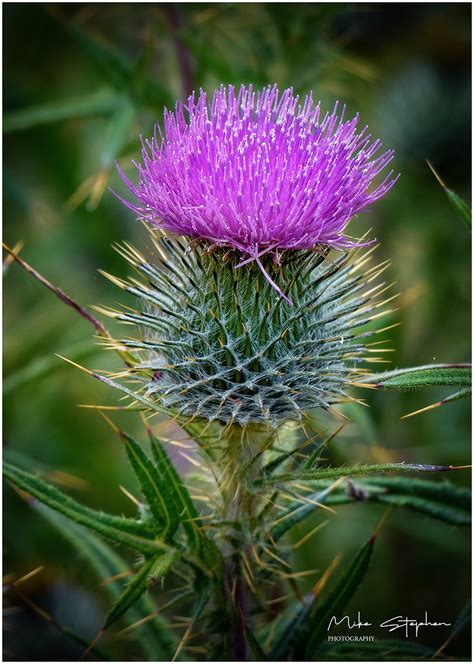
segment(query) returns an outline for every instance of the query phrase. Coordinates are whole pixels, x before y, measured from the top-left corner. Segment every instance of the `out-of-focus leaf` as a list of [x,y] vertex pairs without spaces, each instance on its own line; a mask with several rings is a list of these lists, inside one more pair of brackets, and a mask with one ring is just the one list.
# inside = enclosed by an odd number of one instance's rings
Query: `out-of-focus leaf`
[[101,89],[95,92],[68,99],[54,101],[12,111],[6,112],[3,119],[3,131],[6,133],[34,128],[41,125],[49,124],[74,118],[80,118],[94,115],[109,114],[120,106],[120,96],[107,89]]
[[108,81],[112,85],[122,91],[127,88],[132,71],[132,67],[120,54],[100,43],[80,27],[74,24],[69,24],[68,28],[71,34],[78,42],[94,62],[97,67]]
[[131,548],[144,554],[153,555],[164,552],[164,545],[156,540],[154,532],[146,525],[136,520],[111,515],[88,508],[79,503],[39,478],[12,465],[4,462],[3,469],[4,476],[17,487],[31,495],[41,502],[77,523],[85,526],[114,542]]
[[101,164],[103,168],[109,168],[114,161],[119,155],[121,151],[127,143],[129,139],[131,128],[137,116],[137,108],[125,98],[123,102],[111,118],[105,139],[105,143],[102,151]]
[[346,569],[341,579],[331,592],[326,600],[312,615],[306,633],[308,637],[298,643],[295,651],[296,659],[304,653],[306,658],[313,659],[312,654],[324,639],[330,619],[334,615],[338,620],[346,605],[355,594],[367,571],[371,559],[376,536],[372,536],[361,549],[354,559]]
[[103,628],[106,629],[122,616],[131,607],[136,604],[148,587],[152,579],[157,580],[166,574],[180,555],[175,551],[171,551],[151,558],[144,562],[138,572],[127,585],[125,590],[115,603],[108,615]]
[[146,64],[146,56],[135,65],[131,64],[115,50],[103,44],[76,25],[70,25],[69,28],[71,32],[102,73],[105,79],[119,91],[128,93],[139,102],[142,98],[145,103],[161,108],[165,105],[169,106],[172,102],[172,98],[168,91],[155,80],[145,77],[144,72],[140,70],[142,63]]
[[[29,385],[44,378],[59,369],[63,369],[65,365],[55,354],[50,353],[28,363],[28,365],[6,376],[3,382],[3,393],[6,395],[20,388],[25,385]],[[89,341],[82,341],[67,348],[62,352],[72,359],[77,361],[95,354],[101,351],[100,347],[92,343]]]
[[[124,582],[121,576],[129,568],[124,560],[109,546],[105,542],[83,527],[74,523],[60,514],[38,502],[34,501],[33,507],[39,512],[70,542],[74,549],[80,553],[87,562],[100,581],[111,580],[103,585],[104,589],[115,602],[123,592]],[[147,659],[154,660],[161,658],[168,661],[172,657],[175,638],[160,615],[154,615],[153,619],[145,622],[138,630],[134,630],[133,636],[142,649],[144,655]],[[128,623],[133,623],[152,614],[156,614],[156,607],[147,595],[141,595],[135,606],[130,608],[126,615]]]
[[409,390],[431,386],[447,386],[470,387],[472,378],[472,369],[470,364],[440,364],[438,365],[430,365],[396,370],[384,373],[376,374],[363,378],[363,382],[373,385],[377,388],[391,390]]

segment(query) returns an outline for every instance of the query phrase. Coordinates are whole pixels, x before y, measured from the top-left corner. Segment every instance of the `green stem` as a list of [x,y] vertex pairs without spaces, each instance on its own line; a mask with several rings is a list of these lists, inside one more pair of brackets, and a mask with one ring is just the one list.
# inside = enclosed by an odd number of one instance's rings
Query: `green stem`
[[231,524],[226,540],[224,555],[226,560],[225,593],[228,605],[231,609],[230,622],[229,654],[231,661],[247,661],[249,657],[247,645],[246,632],[249,625],[252,592],[243,572],[245,563],[251,560],[250,552],[253,543],[256,523],[255,515],[257,495],[249,489],[261,470],[261,452],[267,441],[269,434],[267,430],[253,426],[242,427],[235,426],[228,430],[222,455],[220,484],[223,506],[223,518]]

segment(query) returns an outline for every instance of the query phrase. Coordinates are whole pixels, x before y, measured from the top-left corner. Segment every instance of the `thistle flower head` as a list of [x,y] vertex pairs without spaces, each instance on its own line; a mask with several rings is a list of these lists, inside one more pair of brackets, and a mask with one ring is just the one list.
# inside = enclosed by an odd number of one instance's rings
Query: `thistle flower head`
[[350,219],[385,194],[396,180],[391,171],[374,189],[369,187],[394,156],[391,150],[380,153],[381,141],[371,139],[366,127],[358,131],[358,115],[347,121],[335,106],[333,113],[322,114],[320,104],[314,105],[311,94],[301,101],[289,87],[280,94],[275,84],[255,92],[251,85],[235,91],[233,86],[221,87],[215,91],[210,102],[202,90],[197,99],[191,94],[186,105],[178,101],[174,112],[164,111],[164,134],[157,126],[153,140],[143,142],[142,163],[137,165],[138,181],[135,185],[121,173],[123,179],[138,201],[137,205],[124,201],[141,218],[167,231],[239,250],[245,259],[256,260],[259,265],[262,254],[290,249],[302,250],[321,245],[343,249],[357,244],[343,233]]
[[[132,373],[143,398],[180,415],[245,425],[256,423],[276,427],[286,420],[297,420],[313,407],[327,408],[346,398],[346,387],[357,378],[368,355],[365,339],[371,334],[366,325],[382,314],[377,296],[385,286],[372,284],[378,270],[361,271],[369,259],[349,250],[358,244],[344,234],[349,219],[386,193],[395,181],[390,172],[376,188],[370,185],[392,159],[392,151],[380,153],[380,140],[372,141],[365,128],[357,132],[358,117],[348,120],[336,110],[323,116],[309,95],[300,103],[289,88],[280,95],[275,85],[256,92],[251,88],[219,87],[209,105],[205,92],[190,97],[186,106],[178,102],[174,112],[165,112],[164,135],[158,127],[153,140],[144,142],[137,186],[121,175],[139,203],[125,203],[149,223],[157,254],[151,261],[129,246],[123,253],[145,280],[119,283],[138,298],[139,310],[112,314],[120,320],[138,326],[141,338],[120,340],[120,345],[133,350],[140,358]],[[329,247],[343,250],[336,260],[327,255]],[[185,236],[184,240],[166,238],[166,232]]]

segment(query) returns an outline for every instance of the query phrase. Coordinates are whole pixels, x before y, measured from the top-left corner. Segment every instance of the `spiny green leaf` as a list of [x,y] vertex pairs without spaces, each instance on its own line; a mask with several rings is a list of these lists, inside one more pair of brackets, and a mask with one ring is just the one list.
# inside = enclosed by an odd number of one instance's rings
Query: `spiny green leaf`
[[336,479],[340,477],[358,475],[392,472],[398,471],[411,473],[416,472],[443,472],[457,470],[457,466],[448,466],[421,464],[394,463],[386,464],[370,464],[346,467],[342,466],[334,468],[318,468],[311,470],[302,470],[276,476],[260,478],[255,481],[255,485],[286,483],[294,481],[303,482],[310,482],[315,480],[332,478]]
[[295,525],[303,520],[317,509],[319,504],[323,504],[328,502],[328,497],[332,490],[331,483],[328,487],[313,494],[309,495],[306,501],[298,500],[290,507],[286,511],[279,515],[271,532],[272,539],[276,542]]
[[4,462],[3,472],[6,479],[41,502],[69,518],[75,522],[85,526],[114,542],[131,548],[144,554],[156,554],[164,550],[165,545],[154,539],[154,533],[144,524],[138,521],[106,514],[86,507],[45,482],[38,477]]
[[375,478],[366,478],[345,484],[330,490],[332,483],[328,480],[318,481],[310,486],[318,492],[309,495],[307,501],[301,500],[295,501],[278,519],[278,524],[272,532],[272,536],[281,537],[291,526],[307,517],[318,509],[317,502],[329,505],[337,505],[355,502],[378,502],[407,508],[422,513],[450,524],[463,526],[471,523],[470,507],[471,503],[470,490],[458,487],[447,481],[439,482],[403,477]]
[[120,104],[120,97],[107,89],[101,89],[92,93],[84,94],[79,97],[50,102],[4,113],[3,128],[4,133],[30,129],[42,125],[77,118],[113,112]]
[[471,521],[469,512],[461,510],[457,508],[438,503],[415,496],[411,496],[392,494],[386,495],[380,494],[374,499],[378,502],[382,502],[390,505],[408,508],[425,514],[432,517],[454,525],[463,526],[470,525]]
[[161,469],[153,464],[143,451],[140,446],[131,436],[122,432],[121,437],[124,442],[127,455],[137,478],[142,492],[154,518],[163,530],[161,534],[164,540],[169,541],[176,532],[181,520],[172,492]]
[[373,384],[376,388],[392,390],[409,390],[431,386],[447,386],[470,387],[472,378],[472,369],[470,364],[441,364],[437,365],[429,365],[411,368],[400,369],[379,374],[374,374],[363,379],[363,382]]
[[307,597],[302,606],[299,602],[292,605],[282,618],[280,618],[276,633],[277,637],[268,655],[268,660],[273,661],[283,661],[287,659],[296,643],[300,639],[304,639],[307,629],[308,624],[315,600],[315,596],[312,594]]
[[124,592],[115,603],[107,617],[103,629],[106,629],[125,613],[128,609],[136,603],[147,589],[150,583],[157,580],[166,574],[179,557],[179,553],[175,551],[171,551],[148,559],[128,584]]
[[316,449],[312,452],[302,465],[302,469],[306,470],[312,468],[317,465],[324,449],[328,446],[341,430],[345,425],[345,423],[339,427],[329,436],[327,438],[317,445]]
[[205,534],[195,506],[189,493],[159,439],[149,429],[152,451],[156,464],[169,488],[172,498],[172,502],[179,514],[183,529],[186,535],[191,551],[196,555],[207,570],[219,574],[222,570],[222,555],[217,547]]
[[369,539],[346,569],[341,579],[333,589],[324,603],[315,611],[306,625],[307,629],[306,634],[310,638],[300,641],[295,653],[297,658],[304,652],[307,658],[312,658],[312,653],[323,640],[325,636],[329,622],[332,616],[339,618],[346,605],[355,594],[367,571],[371,559],[375,541],[375,535]]
[[[104,581],[120,575],[128,569],[128,564],[118,555],[116,551],[91,532],[48,507],[35,501],[34,508],[42,514],[71,544],[75,550],[79,552],[90,566],[100,581]],[[175,637],[160,615],[155,615],[152,620],[146,621],[140,628],[132,632],[134,638],[140,646],[146,658],[152,660],[159,658],[169,661],[173,655],[175,643]],[[156,607],[148,596],[142,595],[135,606],[131,607],[127,613],[127,621],[131,624],[138,621],[151,614],[156,612]],[[125,585],[123,579],[119,578],[104,584],[104,589],[112,600],[116,601],[122,593]]]

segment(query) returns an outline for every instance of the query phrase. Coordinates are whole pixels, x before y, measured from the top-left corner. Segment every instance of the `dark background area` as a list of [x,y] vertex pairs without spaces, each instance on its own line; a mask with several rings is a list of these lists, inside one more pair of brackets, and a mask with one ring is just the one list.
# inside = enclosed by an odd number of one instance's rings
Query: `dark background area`
[[[384,324],[402,323],[387,334],[393,349],[389,365],[374,365],[374,369],[470,360],[470,234],[451,207],[426,162],[428,158],[448,185],[467,200],[470,195],[471,8],[469,3],[339,4],[23,4],[4,3],[4,240],[11,246],[23,240],[22,257],[84,305],[113,304],[124,296],[98,273],[99,268],[122,277],[129,272],[111,244],[126,239],[146,248],[146,232],[107,189],[125,190],[113,166],[115,160],[132,175],[131,159],[139,157],[139,135],[150,136],[163,108],[201,86],[209,91],[221,83],[291,86],[301,95],[311,90],[326,109],[340,99],[386,146],[396,149],[394,167],[402,177],[387,197],[350,225],[353,236],[369,228],[380,243],[377,259],[392,259],[386,282],[397,281],[398,309]],[[56,357],[56,352],[93,368],[117,368],[117,360],[95,343],[90,327],[14,264],[4,276],[4,436],[6,449],[20,463],[41,472],[87,504],[130,515],[133,507],[117,486],[135,488],[116,435],[97,413],[78,404],[117,404],[117,395]],[[417,514],[392,511],[384,527],[369,574],[349,609],[379,621],[395,615],[422,616],[425,610],[435,619],[453,623],[470,594],[470,534]],[[469,403],[463,400],[403,421],[400,416],[440,399],[446,392],[434,390],[420,393],[359,393],[372,407],[346,410],[352,419],[330,451],[330,462],[397,461],[449,464],[470,464]],[[108,604],[96,580],[66,543],[10,489],[5,487],[4,532],[5,572],[20,576],[43,564],[45,569],[23,586],[22,591],[56,619],[90,638],[95,635]],[[349,557],[375,529],[383,510],[376,506],[353,505],[338,509],[338,515],[298,553],[298,566],[323,570],[340,550]],[[76,659],[80,650],[15,597],[6,616],[6,659]],[[140,419],[132,413],[113,417],[130,431],[142,435]],[[470,658],[467,635],[451,644],[451,656]],[[445,632],[425,630],[419,640],[436,647],[443,643]],[[449,479],[467,485],[470,473],[462,471]],[[321,415],[321,424],[333,430],[339,422]],[[127,641],[115,645],[122,658],[127,656]],[[314,523],[293,534],[296,542]]]

